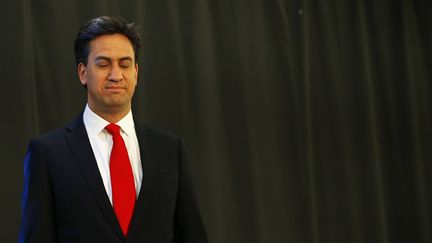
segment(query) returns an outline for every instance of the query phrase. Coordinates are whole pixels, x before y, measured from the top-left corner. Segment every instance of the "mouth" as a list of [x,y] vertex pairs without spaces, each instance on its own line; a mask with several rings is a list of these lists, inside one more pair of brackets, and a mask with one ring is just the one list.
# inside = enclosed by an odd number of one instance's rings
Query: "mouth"
[[105,91],[106,90],[109,92],[116,93],[126,90],[126,88],[124,87],[105,87]]

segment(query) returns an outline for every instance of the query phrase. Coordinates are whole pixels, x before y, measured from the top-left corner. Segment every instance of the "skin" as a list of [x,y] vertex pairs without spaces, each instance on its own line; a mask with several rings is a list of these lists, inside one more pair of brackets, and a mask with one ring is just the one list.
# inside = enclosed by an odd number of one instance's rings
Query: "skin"
[[122,119],[131,110],[131,101],[137,84],[138,72],[138,65],[134,59],[134,51],[131,43],[127,37],[121,34],[112,34],[110,35],[102,35],[94,39],[90,43],[90,51],[87,64],[79,63],[77,69],[80,80],[82,85],[87,85],[87,95],[89,108],[95,113],[110,123],[115,123]]

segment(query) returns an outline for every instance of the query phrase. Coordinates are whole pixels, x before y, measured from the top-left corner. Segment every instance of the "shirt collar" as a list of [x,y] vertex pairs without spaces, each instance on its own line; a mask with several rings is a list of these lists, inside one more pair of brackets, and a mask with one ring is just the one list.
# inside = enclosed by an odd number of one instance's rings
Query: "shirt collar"
[[120,126],[123,132],[128,136],[133,136],[131,135],[135,133],[135,131],[133,117],[131,109],[125,117],[123,117],[119,122],[115,123]]
[[[100,132],[104,130],[106,126],[110,123],[99,116],[91,110],[87,104],[84,111],[83,116],[83,121],[87,131],[89,137],[93,137],[97,136]],[[130,110],[126,116],[116,123],[118,125],[121,127],[121,131],[124,133],[128,136],[132,136],[135,132],[132,111]]]

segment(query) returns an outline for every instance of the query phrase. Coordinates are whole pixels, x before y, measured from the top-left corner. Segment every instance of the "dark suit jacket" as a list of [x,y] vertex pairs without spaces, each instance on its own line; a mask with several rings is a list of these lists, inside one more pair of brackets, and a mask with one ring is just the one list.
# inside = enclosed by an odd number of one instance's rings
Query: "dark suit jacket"
[[138,196],[127,239],[123,235],[105,190],[81,116],[63,128],[32,140],[29,145],[25,160],[25,177],[22,204],[22,219],[19,238],[19,242],[36,243],[64,243],[68,242],[83,243],[118,243],[122,242],[133,243],[167,243],[171,242],[198,243],[207,243],[207,237],[192,188],[185,157],[183,142],[179,137],[151,127],[135,125],[140,148],[143,173],[142,185]]

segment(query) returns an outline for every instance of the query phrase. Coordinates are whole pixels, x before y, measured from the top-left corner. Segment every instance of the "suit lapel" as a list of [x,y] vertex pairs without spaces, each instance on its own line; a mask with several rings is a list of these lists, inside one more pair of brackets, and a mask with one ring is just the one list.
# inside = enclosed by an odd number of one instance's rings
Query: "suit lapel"
[[119,237],[123,240],[125,239],[120,226],[117,220],[115,213],[105,190],[101,176],[92,150],[84,124],[82,118],[82,114],[74,121],[65,127],[70,132],[66,134],[66,138],[83,176],[92,192],[101,210]]
[[135,207],[133,216],[131,220],[129,232],[128,239],[132,237],[136,230],[140,230],[141,227],[145,227],[141,222],[145,213],[150,209],[150,202],[154,191],[154,187],[156,175],[156,161],[154,155],[154,150],[150,141],[151,137],[150,129],[140,126],[135,123],[135,126],[140,149],[140,154],[143,173],[142,183]]

